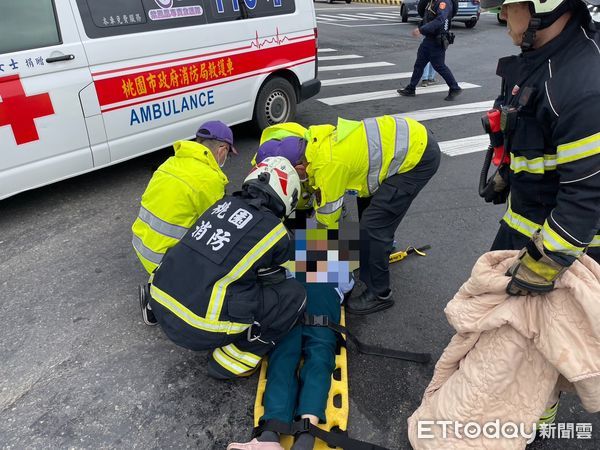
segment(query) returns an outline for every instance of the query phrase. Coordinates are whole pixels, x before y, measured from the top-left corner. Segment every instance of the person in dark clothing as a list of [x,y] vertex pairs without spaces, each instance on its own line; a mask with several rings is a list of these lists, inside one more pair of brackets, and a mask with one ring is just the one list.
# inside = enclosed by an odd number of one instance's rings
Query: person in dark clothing
[[[446,82],[449,88],[448,95],[444,98],[448,101],[454,100],[462,91],[452,73],[445,63],[446,48],[449,44],[449,32],[451,19],[453,15],[453,3],[449,0],[430,0],[424,9],[423,24],[411,32],[414,37],[425,36],[418,50],[417,57],[410,82],[406,87],[396,90],[401,96],[415,96],[416,87],[422,76],[426,65],[430,62],[434,68]],[[423,9],[421,2],[419,10]]]
[[306,300],[306,293],[301,283],[287,276],[281,265],[293,258],[294,246],[282,219],[293,211],[300,192],[300,182],[296,171],[284,157],[266,158],[245,179],[242,190],[219,200],[202,215],[177,244],[168,251],[153,274],[142,309],[149,309],[167,336],[176,344],[195,351],[213,350],[208,363],[208,375],[218,379],[230,379],[251,374],[263,358],[295,324],[304,311]]
[[[497,72],[502,79],[502,91],[494,106],[502,113],[504,155],[491,183],[494,192],[486,200],[501,203],[508,197],[508,206],[491,250],[520,250],[519,256],[508,272],[507,294],[524,296],[544,293],[554,289],[554,283],[569,266],[586,252],[600,263],[600,43],[600,35],[596,30],[585,4],[579,0],[482,0],[482,7],[487,9],[501,7],[500,18],[508,22],[508,33],[515,44],[521,48],[522,54],[500,59]],[[558,406],[558,390],[556,390],[538,423],[538,427],[555,422]]]
[[515,296],[552,290],[555,280],[584,252],[600,261],[600,103],[600,35],[595,29],[585,4],[579,0],[515,1],[485,0],[484,7],[493,7],[502,4],[502,15],[508,20],[509,32],[514,44],[521,47],[522,54],[501,59],[498,66],[503,88],[495,107],[516,118],[508,121],[515,124],[504,131],[505,152],[510,156],[510,163],[504,163],[505,182],[498,181],[498,185],[510,190],[508,207],[491,250],[523,249],[520,259],[511,270],[512,278],[507,291]]

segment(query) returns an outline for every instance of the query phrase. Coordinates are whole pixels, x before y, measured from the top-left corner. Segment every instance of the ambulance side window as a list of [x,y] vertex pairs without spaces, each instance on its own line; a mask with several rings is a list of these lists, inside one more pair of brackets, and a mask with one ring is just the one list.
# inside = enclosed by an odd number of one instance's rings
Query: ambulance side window
[[53,0],[17,0],[19,1],[3,2],[0,18],[0,54],[8,53],[57,45],[61,43],[61,38],[56,16]]
[[200,25],[208,23],[207,12],[203,4],[207,3],[206,0],[76,0],[87,36],[91,38],[97,38],[183,27]]
[[290,14],[295,12],[295,0],[239,0],[244,2],[248,13],[248,18],[271,16],[285,14]]

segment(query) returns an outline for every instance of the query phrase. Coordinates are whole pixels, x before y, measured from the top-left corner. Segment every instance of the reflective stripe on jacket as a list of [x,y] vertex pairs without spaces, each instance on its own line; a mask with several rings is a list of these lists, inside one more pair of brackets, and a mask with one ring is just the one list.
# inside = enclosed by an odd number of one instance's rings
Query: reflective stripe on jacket
[[228,179],[219,167],[212,153],[207,147],[192,141],[179,141],[174,144],[175,155],[166,160],[154,173],[143,195],[138,216],[132,227],[133,237],[132,244],[144,268],[150,273],[157,267],[166,251],[177,243],[189,228],[208,207],[223,196]]
[[600,227],[600,85],[600,35],[587,29],[584,22],[576,14],[560,34],[546,45],[518,56],[501,59],[497,70],[504,81],[505,91],[497,101],[499,105],[520,105],[515,128],[511,134],[510,195],[509,208],[503,219],[508,226],[529,237],[540,228],[546,252],[559,264],[567,267],[589,247],[597,247]]
[[288,261],[293,254],[293,247],[286,228],[272,212],[236,195],[224,197],[206,210],[185,234],[183,238],[166,254],[151,283],[152,300],[165,308],[155,311],[169,337],[180,345],[186,345],[184,341],[191,331],[200,341],[195,347],[203,346],[207,349],[219,344],[223,334],[239,334],[246,330],[261,312],[262,294],[262,285],[258,282],[260,270],[275,267]]
[[410,171],[419,163],[427,144],[427,131],[423,125],[411,119],[388,116],[382,116],[361,121],[338,119],[338,126],[322,125],[310,127],[307,136],[306,157],[309,163],[307,170],[312,187],[319,190],[321,197],[317,212],[317,219],[329,227],[336,227],[340,216],[345,191],[355,191],[359,197],[368,197],[373,195],[384,180],[396,174]]

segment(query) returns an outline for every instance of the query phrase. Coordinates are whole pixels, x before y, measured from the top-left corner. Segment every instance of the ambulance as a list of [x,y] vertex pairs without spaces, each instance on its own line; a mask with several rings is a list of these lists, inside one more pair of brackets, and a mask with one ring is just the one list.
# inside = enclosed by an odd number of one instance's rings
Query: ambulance
[[260,128],[294,119],[297,104],[317,94],[321,88],[317,76],[317,31],[313,0],[19,0],[3,2],[0,12],[0,199],[34,188],[120,162],[171,145],[175,140],[191,138],[202,121],[218,119],[231,125],[252,120]]

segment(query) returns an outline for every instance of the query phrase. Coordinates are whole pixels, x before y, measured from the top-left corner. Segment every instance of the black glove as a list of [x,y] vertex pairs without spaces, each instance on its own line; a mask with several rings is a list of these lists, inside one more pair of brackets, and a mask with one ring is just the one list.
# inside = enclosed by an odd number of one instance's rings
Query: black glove
[[508,166],[502,166],[488,182],[483,193],[483,197],[486,202],[496,204],[502,204],[506,202],[510,191],[507,174],[508,170]]

